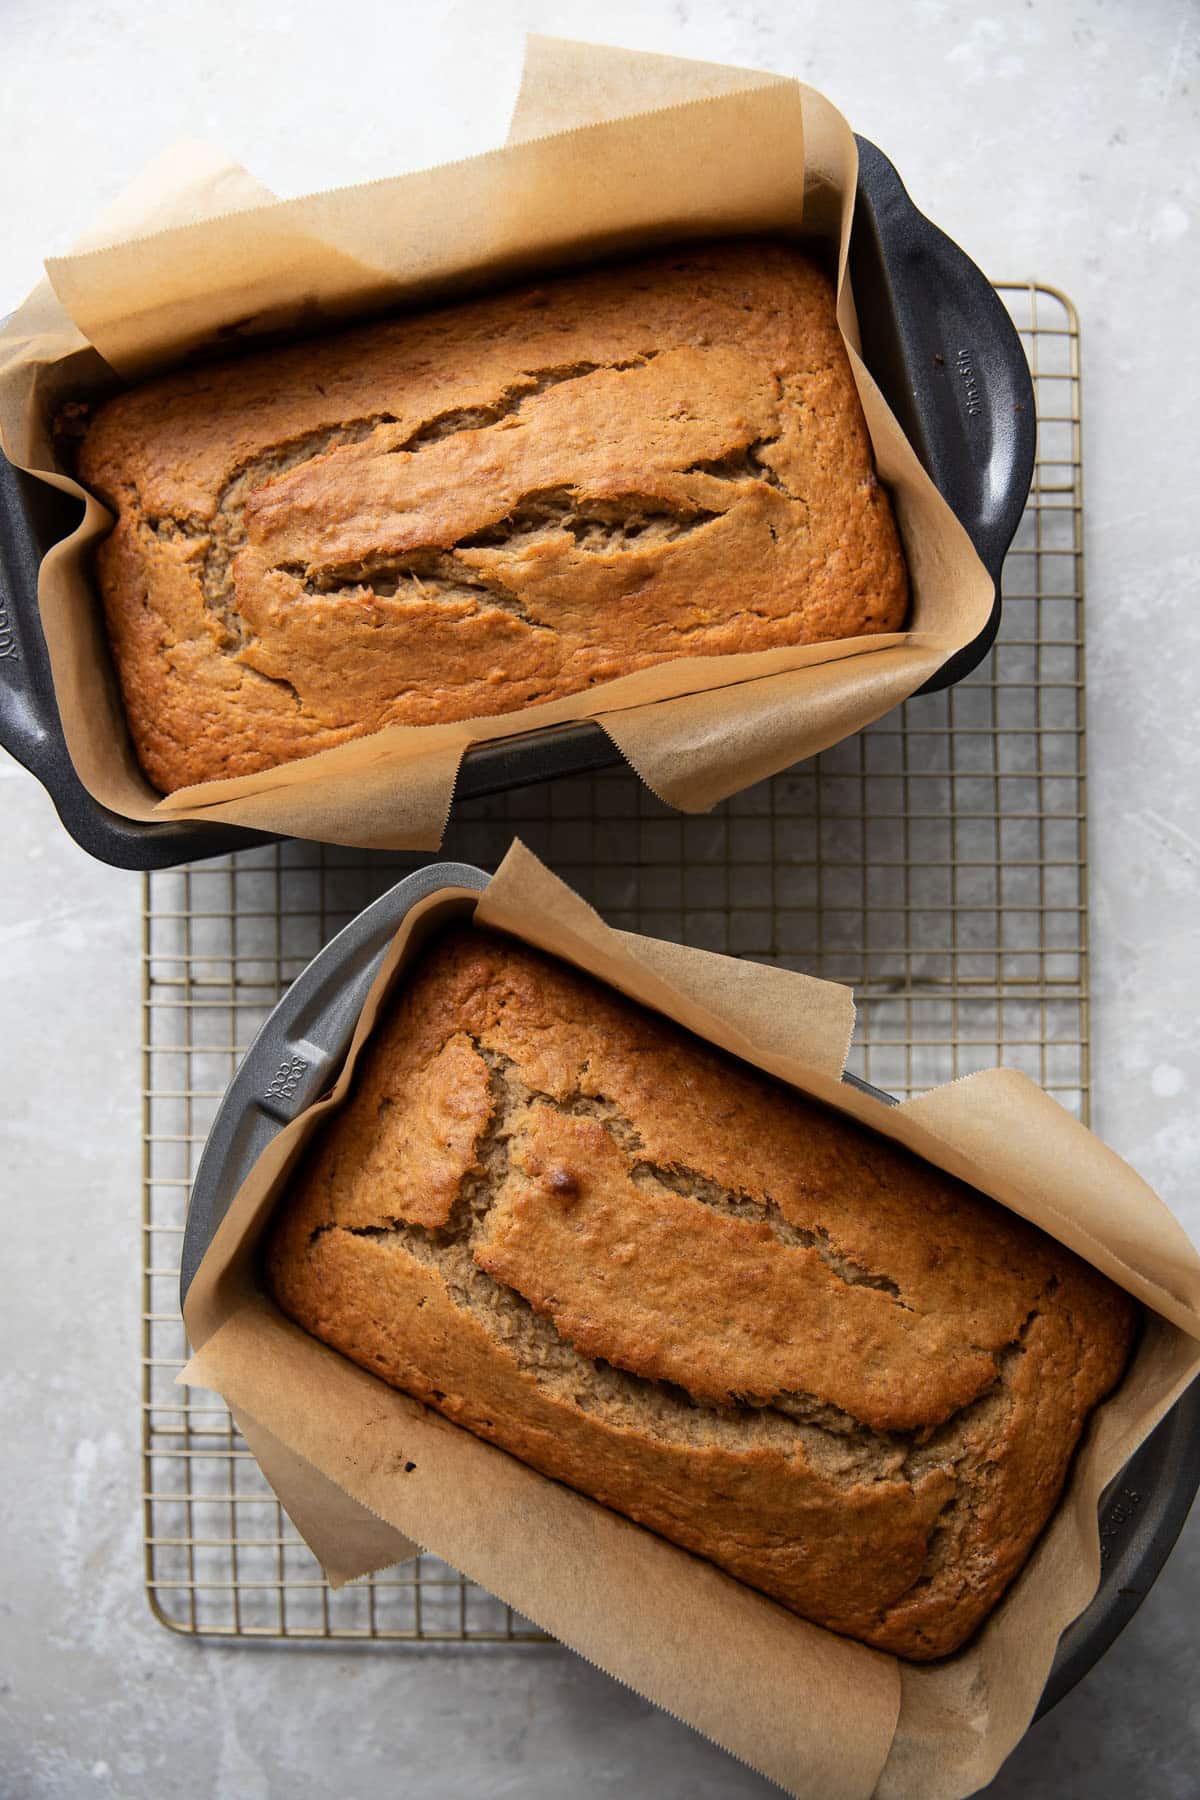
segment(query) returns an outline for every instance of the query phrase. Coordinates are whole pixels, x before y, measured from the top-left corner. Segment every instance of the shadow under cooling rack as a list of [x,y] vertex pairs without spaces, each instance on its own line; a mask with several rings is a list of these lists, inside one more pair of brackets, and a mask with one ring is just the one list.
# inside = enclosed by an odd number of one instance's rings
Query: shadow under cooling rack
[[[914,700],[852,740],[729,801],[710,815],[684,818],[661,805],[628,770],[584,776],[456,807],[443,855],[493,868],[517,834],[615,925],[851,983],[859,1010],[850,1069],[900,1097],[997,1063],[1025,1070],[1079,1117],[1088,1117],[1087,919],[1080,403],[1077,320],[1066,298],[1037,284],[1000,284],[1029,355],[1038,402],[1039,450],[1030,502],[1004,569],[1002,625],[992,655],[958,687]],[[223,1405],[173,1384],[186,1352],[176,1293],[188,1191],[210,1121],[239,1058],[283,990],[335,931],[424,857],[375,855],[291,842],[145,878],[143,1420],[146,1585],[156,1616],[174,1629],[197,1635],[408,1642],[542,1642],[543,1634],[436,1558],[423,1556],[334,1594],[270,1491]]]

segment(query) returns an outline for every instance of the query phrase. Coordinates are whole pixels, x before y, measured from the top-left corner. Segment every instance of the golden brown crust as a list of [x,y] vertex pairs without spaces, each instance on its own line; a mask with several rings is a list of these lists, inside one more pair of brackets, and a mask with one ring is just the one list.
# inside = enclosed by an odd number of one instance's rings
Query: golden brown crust
[[101,410],[81,446],[80,474],[118,513],[96,562],[134,743],[150,780],[162,789],[257,771],[394,724],[423,724],[503,714],[681,656],[744,652],[901,629],[908,585],[890,504],[879,485],[827,278],[810,258],[779,241],[741,241],[669,253],[158,380],[117,397]]
[[960,1647],[1017,1573],[1056,1501],[1090,1408],[1120,1378],[1137,1316],[1130,1298],[1052,1239],[904,1150],[742,1066],[563,965],[492,934],[466,929],[443,938],[404,986],[370,1044],[350,1099],[320,1140],[283,1206],[268,1249],[268,1280],[281,1307],[310,1331],[473,1431],[701,1555],[813,1621],[913,1659],[931,1659]]

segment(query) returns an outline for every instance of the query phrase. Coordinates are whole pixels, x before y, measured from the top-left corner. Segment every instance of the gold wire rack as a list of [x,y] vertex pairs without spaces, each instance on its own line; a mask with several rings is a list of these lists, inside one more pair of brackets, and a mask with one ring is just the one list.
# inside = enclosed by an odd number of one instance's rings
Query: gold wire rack
[[[997,284],[1023,339],[1035,381],[1040,445],[1030,502],[1004,568],[1004,609],[996,648],[974,674],[947,692],[915,699],[862,734],[696,818],[672,814],[625,769],[563,781],[456,807],[443,855],[493,868],[516,833],[617,925],[852,983],[859,1011],[850,1067],[900,1098],[995,1063],[1024,1069],[1085,1120],[1089,1099],[1082,517],[1078,327],[1072,304],[1058,291],[1033,283]],[[176,1288],[188,1193],[209,1125],[237,1062],[283,990],[335,931],[421,859],[290,842],[144,878],[143,1436],[145,1579],[150,1605],[163,1624],[186,1634],[221,1637],[468,1643],[545,1642],[538,1630],[440,1560],[426,1554],[335,1594],[281,1509],[221,1403],[174,1383],[186,1354]]]

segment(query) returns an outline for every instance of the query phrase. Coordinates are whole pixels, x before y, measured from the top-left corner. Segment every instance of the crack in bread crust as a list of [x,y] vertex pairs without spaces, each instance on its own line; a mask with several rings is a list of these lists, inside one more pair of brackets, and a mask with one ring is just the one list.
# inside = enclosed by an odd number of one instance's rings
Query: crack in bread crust
[[612,554],[629,549],[672,543],[721,516],[720,512],[689,503],[676,502],[656,494],[631,492],[596,500],[573,488],[555,488],[523,495],[501,520],[457,541],[457,549],[488,549],[511,555],[526,553],[557,533],[568,533],[577,548],[591,554]]
[[[384,411],[268,447],[237,467],[218,492],[211,521],[170,517],[146,518],[146,524],[158,537],[178,542],[205,540],[200,580],[206,605],[218,622],[223,648],[232,653],[244,645],[249,634],[238,612],[234,561],[247,542],[246,511],[252,496],[272,482],[343,447],[363,443],[382,426],[397,424],[396,414]],[[618,371],[645,366],[657,353],[650,349],[634,359],[606,365],[583,362],[530,371],[501,391],[494,402],[483,406],[449,409],[426,420],[400,442],[387,446],[387,454],[418,454],[423,447],[462,432],[484,430],[517,418],[526,400],[565,382],[580,380],[606,366]],[[332,569],[278,565],[284,572],[299,574],[308,593],[330,593],[366,585],[382,596],[396,593],[400,575],[412,572],[400,560],[381,557],[376,561],[384,577],[397,573],[394,585],[376,585],[367,567],[361,578]],[[458,586],[490,587],[485,581],[473,583],[456,576]],[[587,520],[586,503],[574,512],[581,523]],[[563,528],[574,529],[564,508]],[[530,507],[539,498],[529,496]]]
[[[709,1559],[812,1620],[919,1661],[950,1653],[973,1631],[1020,1568],[1055,1503],[1090,1408],[1119,1379],[1137,1317],[1131,1302],[1094,1270],[1011,1214],[893,1146],[775,1085],[561,965],[483,932],[464,930],[442,939],[377,1028],[348,1103],[319,1141],[279,1217],[268,1254],[268,1279],[283,1310],[351,1357],[511,1453]],[[736,1350],[741,1281],[727,1247],[746,1240],[762,1258],[749,1317],[768,1316],[774,1263],[795,1258],[836,1298],[835,1322],[810,1383],[723,1386],[721,1343]],[[916,1365],[918,1383],[940,1399],[906,1427],[911,1397],[892,1380],[863,1413],[836,1398],[847,1362],[873,1355],[854,1318],[860,1308],[905,1333],[936,1326],[945,1345]],[[457,1086],[442,1095],[428,1178],[445,1198],[433,1224],[414,1224],[397,1182],[406,1164],[404,1116],[453,1041]],[[702,1315],[687,1311],[686,1262],[710,1240],[729,1291],[707,1290]],[[946,1384],[943,1364],[960,1342],[990,1358],[983,1382]],[[652,1352],[655,1331],[683,1331],[690,1356],[665,1378]],[[789,1321],[797,1342],[825,1315],[801,1309]],[[742,1161],[744,1185],[732,1186],[723,1155],[732,1141]],[[614,1192],[634,1225],[606,1233]],[[649,1339],[634,1317],[649,1293],[657,1322]],[[618,1165],[634,1174],[616,1189],[605,1172]],[[610,1355],[583,1348],[598,1330]],[[565,1261],[557,1249],[564,1229],[574,1243]],[[584,1271],[582,1312],[570,1285]],[[520,1249],[532,1220],[532,1257]]]
[[608,555],[675,541],[721,516],[718,512],[672,504],[650,495],[630,495],[597,501],[567,489],[524,496],[502,520],[446,548],[421,546],[398,556],[382,554],[339,565],[276,564],[276,571],[295,578],[304,594],[312,596],[365,593],[373,598],[405,597],[415,600],[467,600],[474,610],[487,603],[508,611],[536,629],[552,629],[545,620],[534,620],[510,583],[459,553],[481,548],[506,557],[523,554],[566,533],[582,552]]
[[868,1286],[890,1295],[904,1311],[912,1310],[903,1300],[898,1284],[887,1276],[867,1270],[833,1244],[828,1231],[823,1228],[807,1229],[786,1221],[775,1202],[768,1199],[764,1204],[730,1190],[699,1171],[680,1165],[668,1166],[643,1160],[631,1168],[631,1179],[652,1187],[660,1187],[697,1200],[714,1210],[732,1217],[745,1217],[748,1211],[763,1217],[780,1243],[815,1249],[826,1265],[846,1284]]
[[765,482],[790,500],[805,503],[804,496],[791,490],[762,454],[780,440],[776,437],[762,438],[737,446],[718,458],[697,460],[682,472],[687,475],[702,474],[724,482],[740,483],[748,481]]
[[431,600],[461,609],[462,617],[475,617],[485,607],[504,611],[534,629],[547,629],[542,622],[531,618],[519,595],[501,579],[472,566],[450,551],[428,548],[410,551],[403,557],[378,556],[355,564],[317,570],[306,569],[303,565],[279,565],[279,572],[295,577],[303,594],[343,596],[361,594],[369,598],[407,598],[415,604],[427,605]]
[[645,366],[658,352],[648,348],[632,358],[605,363],[580,361],[523,372],[519,379],[504,387],[494,402],[475,407],[450,409],[422,424],[400,443],[389,447],[389,453],[413,452],[423,445],[468,430],[480,430],[514,419],[521,411],[527,400],[565,382],[578,381],[606,367],[619,372]]
[[232,472],[217,494],[211,518],[151,516],[134,494],[134,504],[150,530],[161,538],[203,544],[200,581],[204,604],[216,623],[221,648],[232,655],[245,643],[249,634],[238,611],[232,563],[246,544],[245,508],[252,493],[270,481],[321,456],[339,446],[363,441],[382,424],[394,422],[394,415],[382,412],[267,447]]

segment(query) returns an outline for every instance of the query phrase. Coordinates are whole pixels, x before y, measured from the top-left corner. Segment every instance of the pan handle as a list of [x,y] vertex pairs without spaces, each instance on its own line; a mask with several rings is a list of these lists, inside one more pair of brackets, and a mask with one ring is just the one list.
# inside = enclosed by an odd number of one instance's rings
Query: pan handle
[[141,870],[170,867],[195,858],[271,841],[268,836],[231,827],[171,821],[147,823],[128,819],[99,804],[83,786],[67,751],[38,604],[38,571],[43,551],[73,531],[81,516],[80,504],[49,485],[17,469],[0,453],[0,744],[46,788],[65,827],[86,852],[113,866]]
[[860,138],[860,201],[851,248],[851,271],[867,360],[929,474],[966,529],[994,581],[1026,505],[1034,465],[1036,426],[1034,387],[1018,333],[995,289],[968,256],[913,205],[894,167],[874,145]]
[[62,733],[46,647],[37,607],[37,581],[40,553],[34,520],[40,497],[52,491],[21,472],[0,455],[0,744],[47,786],[52,786],[62,752]]

